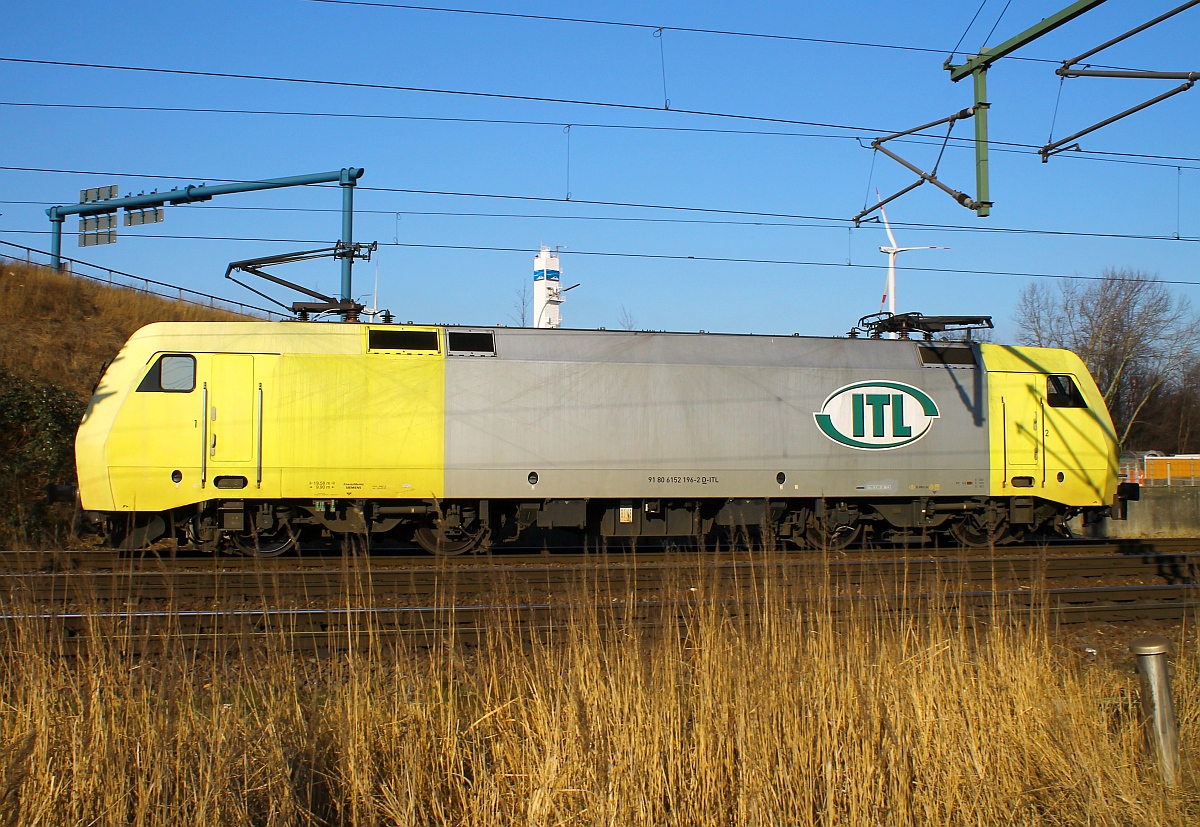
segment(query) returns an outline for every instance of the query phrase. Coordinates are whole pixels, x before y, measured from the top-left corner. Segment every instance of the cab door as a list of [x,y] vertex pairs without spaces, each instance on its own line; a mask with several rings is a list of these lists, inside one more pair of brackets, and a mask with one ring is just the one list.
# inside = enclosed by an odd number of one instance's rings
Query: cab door
[[[257,422],[254,356],[247,354],[215,354],[211,356],[208,380],[205,384],[207,426],[205,450],[209,476],[216,487],[243,488],[252,475],[246,473],[254,467],[255,438]],[[217,479],[231,476],[231,480]]]
[[991,372],[988,376],[990,409],[999,422],[994,421],[991,431],[993,460],[1004,470],[1001,488],[1018,487],[1028,488],[1044,483],[1044,403],[1042,388],[1045,378],[1042,374],[1002,372]]

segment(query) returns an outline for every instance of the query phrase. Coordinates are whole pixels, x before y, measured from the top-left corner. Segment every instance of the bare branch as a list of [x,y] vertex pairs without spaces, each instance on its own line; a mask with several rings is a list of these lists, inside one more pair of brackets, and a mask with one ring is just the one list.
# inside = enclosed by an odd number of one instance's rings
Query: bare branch
[[637,326],[636,319],[630,310],[625,305],[621,305],[621,314],[619,324],[621,329],[629,331],[635,330]]
[[1196,358],[1199,342],[1194,315],[1186,298],[1173,296],[1165,285],[1145,272],[1127,269],[1103,271],[1103,279],[1085,286],[1063,279],[1056,292],[1040,284],[1031,284],[1022,291],[1015,314],[1020,344],[1065,348],[1079,354],[1098,384],[1123,443],[1127,438],[1152,397],[1175,382]]
[[510,315],[510,319],[520,327],[527,327],[529,321],[532,296],[528,282],[523,281],[520,289],[515,290],[515,296],[513,304],[513,311]]

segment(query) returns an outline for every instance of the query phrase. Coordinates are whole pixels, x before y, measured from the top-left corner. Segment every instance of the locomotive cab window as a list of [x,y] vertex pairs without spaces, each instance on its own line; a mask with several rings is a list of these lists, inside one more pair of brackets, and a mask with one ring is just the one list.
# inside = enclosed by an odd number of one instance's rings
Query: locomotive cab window
[[447,347],[449,355],[470,356],[495,356],[495,347],[493,333],[489,331],[447,331]]
[[182,354],[166,354],[159,357],[145,376],[137,389],[138,392],[164,392],[187,393],[195,389],[196,363],[194,356]]
[[368,351],[412,351],[434,353],[439,351],[437,330],[370,329],[368,333]]
[[1047,379],[1047,392],[1046,401],[1051,407],[1066,408],[1086,408],[1087,405],[1072,376],[1068,375],[1049,375]]
[[975,351],[971,346],[956,346],[932,344],[921,344],[918,349],[921,361],[924,366],[931,367],[971,368],[976,366]]

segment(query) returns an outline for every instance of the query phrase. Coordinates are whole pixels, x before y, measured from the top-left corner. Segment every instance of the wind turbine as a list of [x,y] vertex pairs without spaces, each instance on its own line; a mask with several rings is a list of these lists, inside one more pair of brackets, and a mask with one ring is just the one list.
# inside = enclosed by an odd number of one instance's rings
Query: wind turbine
[[880,210],[887,234],[891,245],[879,247],[880,252],[886,253],[889,258],[888,274],[884,292],[881,301],[881,313],[885,308],[895,316],[896,308],[895,298],[896,288],[895,271],[896,257],[899,253],[916,250],[933,249],[951,249],[947,247],[929,246],[899,247],[897,243],[884,209],[881,205]]

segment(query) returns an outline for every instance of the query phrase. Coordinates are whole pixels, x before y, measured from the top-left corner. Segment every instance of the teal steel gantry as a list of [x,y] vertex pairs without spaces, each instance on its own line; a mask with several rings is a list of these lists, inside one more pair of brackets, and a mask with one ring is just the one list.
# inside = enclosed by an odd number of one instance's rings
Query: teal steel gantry
[[352,269],[355,247],[353,241],[353,192],[358,180],[366,171],[362,168],[349,167],[337,171],[265,180],[215,185],[190,186],[163,192],[51,207],[47,211],[51,224],[51,265],[56,270],[61,270],[61,240],[63,223],[67,215],[90,216],[113,214],[119,209],[131,211],[212,200],[213,196],[270,189],[326,183],[338,183],[342,189],[342,226],[337,257],[341,259],[341,300],[352,301]]
[[988,165],[988,107],[986,85],[986,74],[991,64],[1103,3],[1106,0],[1079,0],[1066,8],[1045,18],[1037,24],[994,47],[982,50],[961,65],[952,65],[949,57],[944,66],[950,73],[951,81],[957,82],[969,76],[973,76],[975,102],[974,106],[976,161],[976,212],[981,218],[989,215],[992,203],[990,199]]

